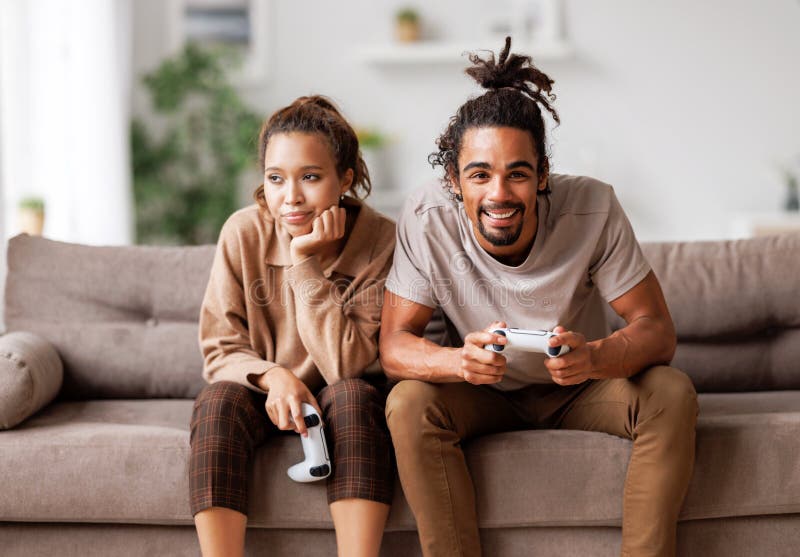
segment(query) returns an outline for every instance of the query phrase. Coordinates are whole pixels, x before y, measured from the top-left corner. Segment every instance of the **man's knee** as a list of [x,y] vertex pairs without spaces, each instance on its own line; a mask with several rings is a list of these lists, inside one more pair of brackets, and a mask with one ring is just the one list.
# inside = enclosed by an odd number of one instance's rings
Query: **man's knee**
[[385,411],[388,426],[393,435],[400,431],[409,432],[420,431],[422,423],[430,413],[436,402],[436,389],[434,385],[426,382],[415,380],[402,380],[393,387],[387,398]]
[[698,413],[698,406],[696,390],[689,376],[680,370],[669,366],[655,366],[642,372],[640,381],[644,403],[653,405],[660,410],[677,418],[682,418],[694,424]]

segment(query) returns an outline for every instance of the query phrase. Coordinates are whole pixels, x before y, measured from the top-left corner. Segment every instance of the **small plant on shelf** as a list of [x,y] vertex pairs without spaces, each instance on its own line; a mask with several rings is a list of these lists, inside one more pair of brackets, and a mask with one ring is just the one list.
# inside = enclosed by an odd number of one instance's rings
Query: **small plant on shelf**
[[412,7],[404,7],[396,12],[395,19],[395,34],[398,41],[403,42],[413,42],[419,40],[420,34],[420,16],[418,11]]
[[355,130],[359,143],[359,147],[362,149],[381,149],[386,143],[386,137],[378,130],[374,128],[358,128]]
[[18,224],[20,232],[32,235],[41,236],[44,228],[44,199],[32,196],[21,199],[18,204]]

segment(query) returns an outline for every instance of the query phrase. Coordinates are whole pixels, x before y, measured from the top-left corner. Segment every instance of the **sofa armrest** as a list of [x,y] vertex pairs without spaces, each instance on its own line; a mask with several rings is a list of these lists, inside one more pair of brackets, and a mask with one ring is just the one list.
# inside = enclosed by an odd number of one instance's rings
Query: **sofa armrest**
[[12,428],[39,410],[53,400],[60,390],[63,379],[63,365],[60,357],[54,346],[48,341],[33,333],[18,331],[0,336],[0,430]]

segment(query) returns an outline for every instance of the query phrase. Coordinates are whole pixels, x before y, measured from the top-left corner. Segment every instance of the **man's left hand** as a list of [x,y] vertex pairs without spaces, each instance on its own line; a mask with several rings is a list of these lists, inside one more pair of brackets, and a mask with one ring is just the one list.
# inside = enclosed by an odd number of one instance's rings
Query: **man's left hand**
[[545,366],[548,370],[554,382],[563,386],[580,384],[590,379],[596,378],[593,374],[592,349],[587,343],[583,334],[566,330],[563,326],[558,326],[552,331],[559,336],[553,337],[549,340],[550,346],[555,347],[566,345],[570,346],[570,352],[560,357],[545,359]]

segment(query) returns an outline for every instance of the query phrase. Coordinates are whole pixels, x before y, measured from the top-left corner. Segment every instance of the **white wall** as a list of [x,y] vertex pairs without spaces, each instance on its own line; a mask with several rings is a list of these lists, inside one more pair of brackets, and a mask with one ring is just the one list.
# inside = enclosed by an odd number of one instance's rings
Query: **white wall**
[[[800,4],[795,0],[736,1],[636,0],[571,0],[566,3],[566,24],[577,53],[573,59],[540,64],[556,80],[557,105],[563,124],[551,136],[554,171],[592,174],[614,184],[641,240],[718,238],[729,234],[731,217],[736,211],[780,208],[784,191],[775,166],[800,152],[800,74],[797,70],[800,51]],[[316,91],[334,97],[354,124],[379,126],[394,136],[392,168],[399,187],[410,189],[431,181],[436,176],[425,160],[450,115],[467,96],[479,92],[455,65],[381,69],[358,61],[358,45],[383,42],[391,36],[390,20],[400,1],[360,2],[353,0],[272,0],[272,50],[269,82],[245,90],[246,97],[265,114],[301,95]],[[497,3],[487,0],[442,0],[419,4],[425,17],[427,35],[478,42]],[[155,67],[166,47],[165,5],[159,0],[138,0],[134,7],[134,69],[138,72]],[[149,112],[141,88],[134,95],[134,113]]]
[[3,89],[0,128],[3,140],[6,234],[16,234],[16,206],[20,198],[33,195],[45,198],[45,235],[55,239],[92,244],[126,244],[132,240],[132,224],[129,157],[131,18],[129,0],[83,0],[73,3],[56,0],[3,0],[0,39]]

